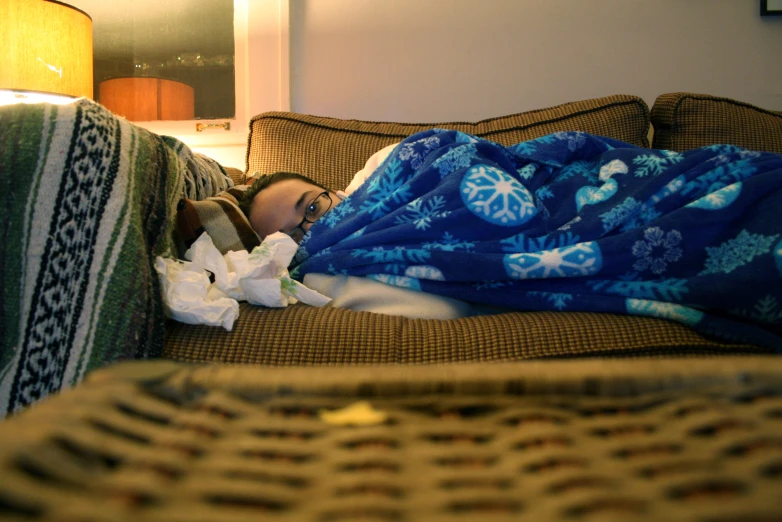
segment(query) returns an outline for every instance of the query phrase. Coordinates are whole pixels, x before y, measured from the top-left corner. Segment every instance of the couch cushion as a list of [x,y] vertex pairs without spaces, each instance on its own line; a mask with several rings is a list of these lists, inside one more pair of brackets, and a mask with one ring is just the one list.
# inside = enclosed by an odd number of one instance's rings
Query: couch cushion
[[246,177],[244,172],[238,169],[231,167],[227,167],[223,166],[223,168],[226,173],[232,180],[235,185],[243,185],[246,181]]
[[730,99],[708,95],[678,92],[661,95],[656,100],[651,111],[651,119],[654,129],[653,147],[662,149],[682,151],[714,144],[731,144],[754,150],[782,153],[782,112],[767,110],[756,106]]
[[556,312],[509,313],[445,320],[415,319],[329,307],[317,308],[299,304],[285,308],[273,309],[240,303],[240,315],[230,333],[221,328],[168,322],[163,356],[182,361],[240,363],[275,365],[366,364],[502,361],[553,357],[703,355],[751,353],[769,353],[762,348],[716,341],[700,335],[682,324],[655,318],[606,314]]
[[647,137],[650,123],[648,107],[641,98],[627,95],[617,95],[568,103],[553,107],[474,122],[397,123],[339,119],[284,112],[268,112],[256,116],[251,120],[247,160],[247,173],[269,174],[278,171],[292,171],[306,175],[335,190],[345,188],[356,173],[373,153],[414,133],[435,127],[458,130],[508,145],[560,131],[578,130],[614,138],[645,147],[649,146]]

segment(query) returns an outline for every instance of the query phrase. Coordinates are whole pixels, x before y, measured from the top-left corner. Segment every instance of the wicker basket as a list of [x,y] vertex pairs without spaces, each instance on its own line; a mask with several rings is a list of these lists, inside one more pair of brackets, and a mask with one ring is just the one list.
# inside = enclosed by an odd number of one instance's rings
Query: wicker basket
[[285,368],[182,365],[163,361],[121,364],[93,374],[79,387],[47,400],[0,424],[0,517],[4,520],[121,521],[239,521],[276,520],[351,521],[652,520],[757,521],[782,519],[782,359],[760,356],[713,359],[582,360],[485,364]]

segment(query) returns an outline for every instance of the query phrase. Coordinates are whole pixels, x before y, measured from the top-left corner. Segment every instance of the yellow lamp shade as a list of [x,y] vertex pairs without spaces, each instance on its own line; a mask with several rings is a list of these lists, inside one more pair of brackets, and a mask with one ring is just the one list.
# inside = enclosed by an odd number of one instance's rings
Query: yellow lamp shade
[[78,97],[93,97],[93,51],[92,20],[87,14],[67,4],[49,0],[0,0],[0,40],[3,44],[0,66],[0,89],[9,90],[32,91],[61,94]]
[[189,120],[194,119],[194,89],[190,86],[181,82],[161,78],[149,77],[125,77],[106,80],[100,83],[98,101],[111,111],[131,121],[180,120]]

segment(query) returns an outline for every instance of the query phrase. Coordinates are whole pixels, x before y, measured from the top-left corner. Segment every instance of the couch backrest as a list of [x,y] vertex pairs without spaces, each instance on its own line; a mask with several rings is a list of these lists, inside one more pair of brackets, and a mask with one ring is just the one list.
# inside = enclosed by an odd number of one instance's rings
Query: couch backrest
[[650,146],[647,137],[650,126],[649,108],[640,97],[626,95],[616,95],[568,103],[553,107],[494,118],[473,123],[465,122],[403,123],[347,120],[285,112],[266,112],[251,119],[247,158],[247,173],[269,174],[278,171],[289,171],[304,174],[334,189],[343,189],[373,153],[412,134],[435,127],[459,130],[507,145],[561,131],[578,130],[614,138],[645,147]]
[[782,112],[768,110],[746,103],[727,98],[701,94],[679,92],[661,95],[657,98],[651,111],[651,119],[654,129],[653,144],[655,148],[678,151],[682,151],[714,144],[731,144],[752,150],[782,153]]

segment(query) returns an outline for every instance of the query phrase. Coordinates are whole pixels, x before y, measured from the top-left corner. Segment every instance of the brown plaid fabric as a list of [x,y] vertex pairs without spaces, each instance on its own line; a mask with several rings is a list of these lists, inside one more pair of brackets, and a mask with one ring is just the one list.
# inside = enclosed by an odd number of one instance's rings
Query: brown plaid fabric
[[661,95],[656,100],[651,112],[651,120],[654,128],[653,147],[662,149],[682,151],[714,144],[731,144],[754,150],[782,153],[782,112],[766,110],[756,106],[730,99],[707,95],[680,92]]
[[288,171],[301,173],[335,190],[346,187],[356,172],[362,169],[367,159],[383,147],[395,143],[412,134],[435,127],[458,130],[482,137],[505,145],[509,145],[555,132],[578,130],[614,138],[645,147],[649,146],[647,137],[650,126],[648,107],[642,99],[634,96],[618,95],[569,103],[554,107],[475,122],[399,123],[346,120],[284,112],[269,112],[258,115],[251,120],[247,159],[247,173],[269,174],[278,171]]
[[544,312],[528,313],[514,312],[449,320],[422,320],[335,308],[316,308],[300,304],[280,309],[270,309],[241,303],[239,316],[231,333],[216,327],[187,325],[171,321],[167,326],[164,356],[181,361],[239,363],[285,366],[293,365],[431,363],[482,361],[488,362],[552,357],[705,355],[767,352],[756,347],[725,343],[709,339],[678,323],[652,318],[605,314]]
[[177,210],[177,217],[176,238],[181,258],[184,253],[203,232],[207,232],[218,250],[222,253],[239,250],[251,250],[260,243],[260,239],[251,226],[243,212],[239,209],[237,199],[241,193],[242,189],[234,187],[213,197],[198,201],[186,199],[180,200]]

